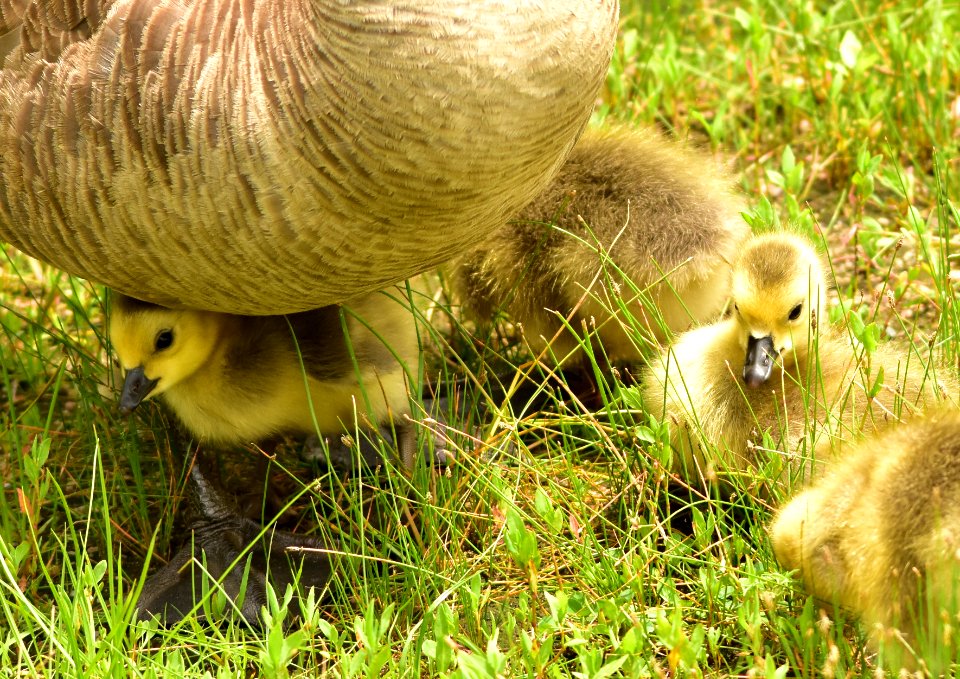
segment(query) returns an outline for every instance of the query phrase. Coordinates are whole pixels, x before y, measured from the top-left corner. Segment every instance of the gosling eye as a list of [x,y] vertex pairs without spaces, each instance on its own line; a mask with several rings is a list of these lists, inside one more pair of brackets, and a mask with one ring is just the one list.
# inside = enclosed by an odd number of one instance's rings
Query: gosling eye
[[155,351],[162,351],[168,348],[173,344],[174,338],[173,330],[165,329],[158,333],[155,339]]
[[789,320],[793,321],[798,320],[800,316],[802,311],[802,303],[798,303],[789,313]]
[[735,312],[739,314],[740,312],[739,307],[735,302],[734,307]]

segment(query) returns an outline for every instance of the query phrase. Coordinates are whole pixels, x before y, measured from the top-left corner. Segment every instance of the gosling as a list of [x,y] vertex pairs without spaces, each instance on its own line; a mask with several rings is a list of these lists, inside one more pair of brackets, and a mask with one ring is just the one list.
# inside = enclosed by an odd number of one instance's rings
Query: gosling
[[470,317],[480,323],[489,322],[500,308],[523,327],[528,346],[552,363],[582,363],[583,328],[596,333],[608,359],[635,362],[670,335],[695,323],[713,320],[720,312],[730,288],[730,264],[750,231],[740,216],[742,207],[725,176],[711,168],[711,161],[649,131],[616,128],[586,131],[552,183],[511,222],[448,267],[447,275],[454,293]]
[[[173,310],[112,293],[109,336],[126,375],[120,399],[121,411],[130,412],[148,398],[160,396],[195,437],[215,445],[260,442],[282,433],[338,434],[355,426],[374,427],[408,411],[406,370],[415,365],[418,347],[414,316],[398,289],[364,296],[341,309],[334,306],[286,316],[251,317],[192,310]],[[206,480],[198,465],[190,475],[192,539],[147,583],[137,605],[140,616],[160,616],[170,625],[195,608],[206,578],[222,581],[219,586],[249,622],[258,620],[268,580],[279,588],[300,576],[300,586],[322,587],[332,572],[331,562],[317,539],[276,530],[265,531],[258,523],[241,517],[226,497]],[[415,433],[409,426],[396,426],[403,462],[412,465]],[[328,450],[334,466],[352,468],[353,450],[336,442]],[[375,446],[361,436],[358,452],[369,465],[379,460]],[[194,563],[206,563],[205,570],[191,567]],[[246,573],[247,549],[252,560]]]
[[[918,354],[880,345],[868,359],[841,327],[831,327],[825,320],[827,316],[825,265],[811,243],[799,235],[781,232],[752,237],[744,246],[733,267],[732,310],[727,318],[684,334],[647,367],[643,380],[643,402],[649,413],[670,424],[674,469],[689,480],[714,480],[718,473],[736,473],[760,466],[764,432],[770,435],[773,449],[786,457],[782,469],[793,474],[815,474],[823,461],[806,451],[839,451],[846,441],[855,440],[862,429],[873,430],[907,417],[957,392],[955,380],[942,373],[935,376],[932,363],[924,366]],[[828,435],[831,446],[817,446],[823,437]]]
[[398,289],[370,294],[348,304],[342,313],[337,305],[285,316],[242,316],[195,310],[170,309],[113,293],[109,336],[125,374],[119,405],[127,413],[147,399],[160,396],[187,429],[201,440],[217,445],[259,442],[279,434],[335,434],[352,429],[358,414],[374,427],[409,411],[406,370],[416,364],[418,347],[414,316]]
[[823,478],[784,507],[772,524],[771,536],[776,556],[785,568],[797,570],[806,588],[823,603],[839,605],[860,616],[869,629],[871,644],[882,652],[884,662],[892,669],[918,670],[921,661],[934,676],[946,670],[950,661],[957,659],[960,646],[954,630],[960,613],[960,413],[952,410],[921,418],[865,440],[829,470]]

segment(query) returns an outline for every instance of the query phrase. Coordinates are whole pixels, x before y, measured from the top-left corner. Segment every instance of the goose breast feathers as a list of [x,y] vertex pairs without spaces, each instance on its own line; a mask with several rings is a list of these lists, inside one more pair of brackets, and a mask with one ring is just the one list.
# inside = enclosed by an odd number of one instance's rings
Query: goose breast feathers
[[240,313],[287,313],[341,301],[434,266],[515,214],[553,176],[585,124],[606,69],[617,24],[617,1],[582,3],[577,0],[420,0],[408,3],[303,0],[0,0],[0,31],[9,43],[0,76],[0,238],[61,268],[161,304]]

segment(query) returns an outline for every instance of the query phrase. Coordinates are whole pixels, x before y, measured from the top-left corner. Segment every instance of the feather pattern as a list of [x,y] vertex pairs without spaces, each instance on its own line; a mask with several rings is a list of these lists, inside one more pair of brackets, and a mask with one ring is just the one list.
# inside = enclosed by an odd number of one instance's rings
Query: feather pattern
[[585,124],[606,69],[617,21],[617,2],[462,0],[345,3],[321,0],[0,0],[0,28],[20,33],[0,72],[0,238],[61,268],[160,304],[242,313],[288,313],[342,301],[434,266],[503,223],[539,191],[561,164]]

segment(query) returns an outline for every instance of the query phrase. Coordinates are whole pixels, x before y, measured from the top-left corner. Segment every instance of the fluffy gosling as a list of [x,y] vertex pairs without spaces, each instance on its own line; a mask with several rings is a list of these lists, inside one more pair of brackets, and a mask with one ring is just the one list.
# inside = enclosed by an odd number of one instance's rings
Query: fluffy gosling
[[356,414],[367,415],[374,426],[409,410],[405,368],[414,366],[418,348],[414,318],[399,289],[371,294],[347,304],[343,324],[337,305],[285,316],[242,316],[202,311],[169,309],[113,293],[110,323],[110,340],[126,374],[120,401],[121,409],[128,412],[150,397],[160,396],[190,432],[202,440],[219,445],[256,442],[281,433],[308,433],[335,434],[352,427]]
[[[121,409],[130,412],[146,399],[159,395],[194,436],[216,445],[259,442],[282,433],[338,434],[351,429],[359,416],[361,425],[377,426],[409,410],[405,370],[415,365],[418,346],[414,317],[398,289],[369,295],[350,303],[344,312],[333,306],[286,316],[251,317],[191,310],[172,310],[113,293],[110,318],[110,338],[126,375],[120,400]],[[268,580],[281,589],[297,575],[302,586],[322,586],[333,570],[324,552],[292,549],[323,546],[313,538],[272,530],[265,533],[260,525],[239,515],[228,499],[208,482],[197,465],[190,475],[191,539],[166,566],[151,576],[138,603],[139,615],[162,617],[169,625],[193,610],[207,578],[217,581],[244,618],[257,620]],[[404,462],[412,463],[413,430],[399,425]],[[330,450],[335,464],[353,466],[349,449],[334,443]],[[369,463],[377,459],[375,450],[365,450],[362,438],[360,453]],[[246,573],[247,549],[252,560]]]
[[[690,479],[712,480],[718,471],[738,472],[757,466],[763,431],[771,434],[774,448],[786,456],[785,470],[814,472],[816,461],[806,454],[823,434],[830,434],[835,448],[864,429],[876,429],[938,402],[945,393],[956,395],[955,379],[922,365],[918,354],[881,345],[867,360],[842,329],[825,323],[827,283],[824,265],[810,241],[787,232],[754,236],[743,247],[733,266],[732,311],[727,318],[683,334],[649,366],[643,379],[644,404],[647,410],[672,426],[671,439],[676,470]],[[721,459],[710,458],[703,451],[712,444],[720,451]]]
[[797,570],[806,588],[824,603],[840,605],[860,616],[869,629],[872,646],[882,648],[884,663],[893,669],[917,670],[923,664],[935,677],[959,656],[960,644],[955,630],[960,612],[960,413],[952,411],[921,418],[867,439],[830,468],[823,478],[784,507],[772,525],[771,536],[776,555],[783,567]]
[[[730,263],[749,231],[740,216],[741,202],[731,192],[728,179],[711,167],[713,162],[649,131],[618,129],[587,130],[552,183],[511,222],[448,267],[448,276],[467,313],[480,323],[489,322],[500,308],[523,326],[525,339],[537,353],[549,346],[545,358],[561,363],[570,353],[579,356],[577,334],[595,328],[609,359],[628,361],[641,359],[644,347],[697,322],[712,320],[721,311],[730,287]],[[638,322],[641,336],[627,326],[621,303]],[[565,330],[562,318],[568,318],[573,331]]]

